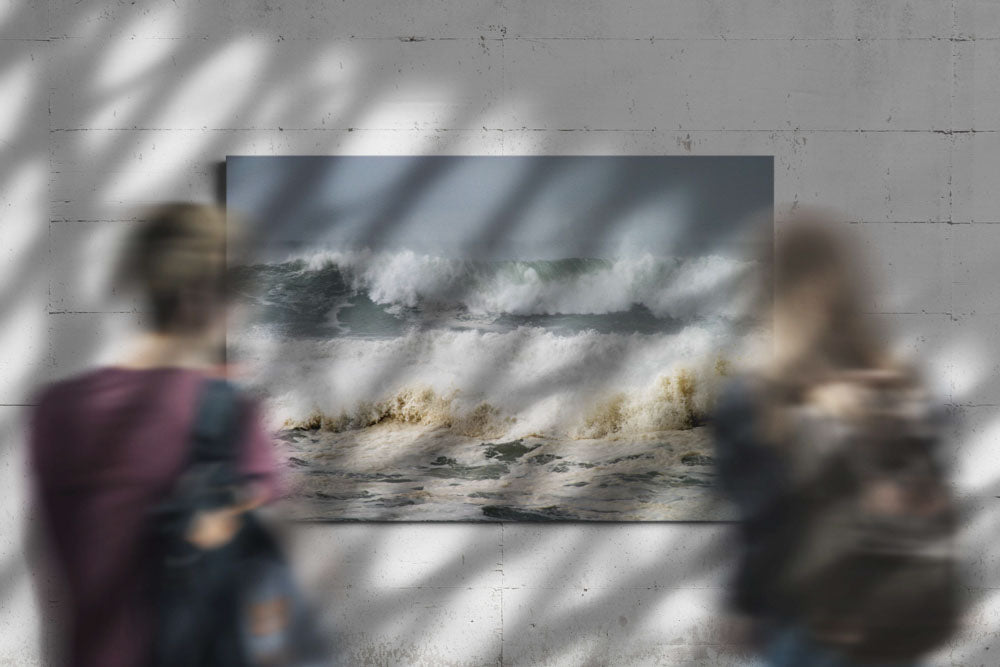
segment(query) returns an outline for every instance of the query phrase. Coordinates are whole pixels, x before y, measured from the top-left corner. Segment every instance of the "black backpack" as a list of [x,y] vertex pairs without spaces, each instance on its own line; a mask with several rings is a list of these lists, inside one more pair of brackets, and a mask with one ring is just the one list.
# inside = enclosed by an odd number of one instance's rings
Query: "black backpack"
[[860,387],[864,397],[862,410],[849,416],[832,414],[808,403],[792,410],[793,435],[787,452],[793,481],[790,548],[783,561],[778,586],[797,619],[816,641],[833,647],[860,661],[910,661],[942,645],[956,630],[959,618],[957,559],[954,542],[957,525],[957,510],[937,456],[941,432],[940,415],[920,393],[908,388]]
[[283,665],[300,667],[327,664],[326,653],[313,616],[303,601],[278,542],[252,511],[242,514],[240,528],[232,540],[219,548],[201,551],[185,538],[192,518],[197,512],[235,505],[241,481],[236,465],[241,403],[236,387],[224,380],[209,380],[204,383],[191,438],[190,462],[169,497],[155,508],[151,521],[154,560],[153,585],[156,620],[153,666],[158,667],[249,667],[257,665]]

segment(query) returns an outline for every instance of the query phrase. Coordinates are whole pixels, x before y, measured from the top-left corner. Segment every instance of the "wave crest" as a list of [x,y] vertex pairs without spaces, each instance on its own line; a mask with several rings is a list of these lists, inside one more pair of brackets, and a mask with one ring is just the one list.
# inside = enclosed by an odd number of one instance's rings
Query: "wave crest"
[[326,251],[295,258],[288,263],[299,271],[318,273],[335,268],[355,293],[363,293],[376,303],[390,307],[414,308],[418,307],[461,308],[473,314],[488,315],[506,314],[519,315],[600,314],[623,312],[639,304],[649,309],[655,316],[679,319],[712,316],[735,318],[745,315],[750,305],[749,289],[756,281],[748,280],[759,264],[717,256],[691,258],[657,257],[650,254],[614,259],[579,258],[554,260],[472,261],[424,255],[407,250],[396,252],[363,251]]
[[[728,363],[720,357],[712,366],[695,370],[685,367],[672,374],[661,374],[647,390],[616,393],[594,403],[578,425],[569,427],[569,434],[576,439],[610,438],[669,430],[683,430],[704,424],[709,417],[721,379],[725,377]],[[399,424],[422,425],[446,428],[458,434],[473,437],[495,438],[508,435],[518,421],[516,417],[503,414],[499,408],[487,402],[482,402],[469,409],[463,409],[458,399],[460,391],[439,392],[428,386],[407,387],[384,400],[360,402],[351,410],[332,417],[318,410],[303,420],[286,419],[281,428],[341,432],[363,429],[382,424]]]
[[342,411],[339,415],[331,416],[317,410],[303,420],[286,419],[282,426],[286,429],[341,432],[362,429],[381,424],[404,424],[438,426],[451,429],[457,433],[471,437],[498,437],[516,420],[501,417],[500,410],[486,402],[480,403],[470,410],[463,411],[454,404],[459,391],[455,390],[445,394],[439,393],[429,386],[407,387],[385,400],[360,402],[350,411]]

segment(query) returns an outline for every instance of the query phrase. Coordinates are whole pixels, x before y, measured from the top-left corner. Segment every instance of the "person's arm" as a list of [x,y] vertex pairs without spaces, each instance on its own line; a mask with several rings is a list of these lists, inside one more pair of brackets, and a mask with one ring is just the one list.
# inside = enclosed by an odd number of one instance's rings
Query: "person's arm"
[[250,482],[245,493],[240,494],[245,497],[236,504],[215,510],[200,511],[193,517],[187,533],[187,540],[201,549],[207,550],[220,547],[227,543],[233,538],[240,528],[242,515],[257,508],[266,503],[268,497],[265,490],[260,489]]
[[774,548],[784,524],[784,501],[787,488],[785,466],[777,450],[762,438],[765,399],[762,388],[750,378],[739,378],[725,387],[718,399],[713,420],[715,433],[716,463],[721,490],[738,509],[740,517],[741,551],[729,601],[730,611],[747,617],[737,623],[748,636],[755,632],[756,622],[748,623],[747,619],[764,617],[772,611],[773,566],[779,560]]
[[272,439],[265,428],[256,403],[247,402],[243,405],[241,431],[244,435],[239,447],[237,466],[240,476],[247,480],[237,492],[235,504],[223,508],[199,512],[192,521],[187,534],[188,541],[202,549],[211,549],[219,547],[229,542],[240,528],[242,515],[280,497],[281,488],[277,464],[273,451]]
[[763,398],[760,394],[763,390],[748,378],[740,378],[729,383],[720,394],[713,417],[716,463],[721,490],[739,509],[742,517],[751,518],[767,510],[785,490],[784,465],[775,448],[763,441]]
[[245,497],[247,502],[256,502],[256,506],[275,501],[283,495],[283,487],[275,452],[274,438],[265,426],[260,405],[253,401],[247,401],[244,406],[242,431],[244,435],[238,462],[238,469],[241,476],[248,480]]

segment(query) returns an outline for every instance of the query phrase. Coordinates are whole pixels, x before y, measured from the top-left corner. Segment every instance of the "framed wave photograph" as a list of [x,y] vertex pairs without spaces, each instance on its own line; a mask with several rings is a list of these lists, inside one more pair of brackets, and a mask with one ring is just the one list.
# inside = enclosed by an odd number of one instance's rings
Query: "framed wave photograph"
[[231,258],[239,283],[239,315],[228,331],[229,353],[266,401],[276,434],[276,449],[289,474],[293,515],[307,521],[702,521],[734,518],[715,492],[711,420],[714,398],[735,368],[768,345],[770,330],[761,314],[767,295],[773,207],[773,158],[764,156],[573,156],[316,157],[229,156],[226,163],[226,198],[235,234],[252,240],[253,255]]

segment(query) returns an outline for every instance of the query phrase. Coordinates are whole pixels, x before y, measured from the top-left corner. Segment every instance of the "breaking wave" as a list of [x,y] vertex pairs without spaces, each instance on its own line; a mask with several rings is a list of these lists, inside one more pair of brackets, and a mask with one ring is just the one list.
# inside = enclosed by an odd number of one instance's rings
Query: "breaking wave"
[[236,350],[259,375],[250,380],[268,389],[275,426],[351,430],[387,423],[424,424],[451,428],[467,435],[489,437],[551,432],[578,438],[601,437],[689,427],[698,424],[710,410],[719,381],[737,356],[722,332],[691,325],[676,334],[607,334],[587,331],[564,337],[532,326],[501,332],[466,330],[414,330],[402,336],[383,339],[350,338],[287,340],[260,326],[241,338]]
[[657,317],[684,320],[705,317],[739,318],[747,314],[755,263],[714,256],[691,258],[656,257],[648,254],[630,258],[606,259],[583,258],[523,261],[481,261],[450,259],[411,252],[327,251],[290,259],[280,264],[257,267],[267,277],[270,303],[274,303],[292,291],[310,307],[334,311],[352,297],[361,295],[395,315],[404,309],[443,311],[455,309],[476,315],[595,315],[625,312],[640,305]]

